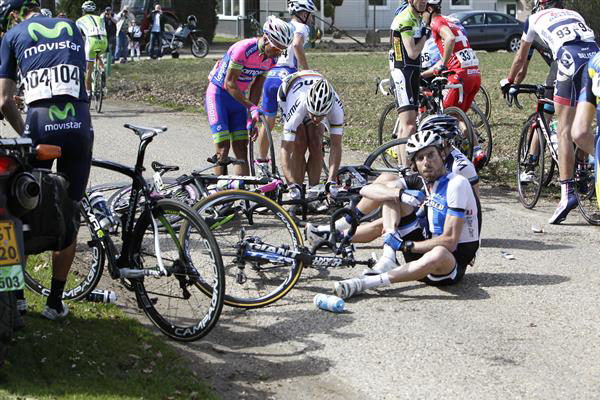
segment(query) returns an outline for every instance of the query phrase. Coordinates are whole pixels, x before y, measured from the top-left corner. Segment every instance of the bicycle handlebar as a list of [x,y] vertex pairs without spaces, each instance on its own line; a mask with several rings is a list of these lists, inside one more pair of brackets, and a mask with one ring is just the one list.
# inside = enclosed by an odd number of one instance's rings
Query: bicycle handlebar
[[518,100],[518,94],[533,94],[539,99],[545,98],[545,90],[554,88],[552,86],[525,84],[515,84],[510,86],[508,93],[505,93],[504,96],[506,102],[509,107],[512,107],[513,102],[518,109],[524,109]]

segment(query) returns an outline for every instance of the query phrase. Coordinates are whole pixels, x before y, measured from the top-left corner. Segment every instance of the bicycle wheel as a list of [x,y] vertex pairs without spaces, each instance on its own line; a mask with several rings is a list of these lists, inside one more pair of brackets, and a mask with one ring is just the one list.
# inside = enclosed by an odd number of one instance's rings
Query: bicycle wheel
[[391,140],[397,139],[398,129],[398,115],[396,111],[396,103],[391,101],[384,109],[381,115],[379,120],[378,131],[378,145],[381,145]]
[[257,176],[257,174],[268,174],[273,177],[278,175],[276,164],[276,157],[274,144],[271,130],[269,126],[267,118],[262,114],[259,124],[255,128],[259,133],[262,126],[264,127],[266,136],[268,141],[268,157],[270,161],[270,165],[268,171],[259,171],[258,169],[257,160],[261,158],[259,154],[259,147],[255,140],[248,140],[248,155],[249,169],[252,176]]
[[[63,299],[70,300],[78,300],[83,299],[94,289],[101,278],[106,257],[102,245],[102,240],[91,225],[82,205],[80,209],[82,221],[77,238],[75,257],[68,276],[63,295]],[[28,288],[39,295],[49,296],[52,277],[52,252],[46,252],[39,255],[31,256],[25,271],[25,283]]]
[[466,157],[472,160],[473,156],[473,150],[475,138],[475,131],[472,123],[468,116],[458,107],[449,107],[444,109],[443,113],[454,117],[459,121],[460,128],[463,133],[462,137],[456,137],[453,141],[453,145],[459,149]]
[[389,141],[380,146],[366,157],[367,158],[363,164],[365,166],[372,169],[374,173],[381,173],[385,172],[396,173],[405,168],[399,164],[398,150],[400,145],[406,144],[408,140],[407,138],[402,138]]
[[103,95],[101,74],[99,69],[96,65],[93,72],[92,91],[93,104],[95,111],[99,113],[101,112],[103,99]]
[[[544,137],[539,127],[532,128],[536,122],[536,114],[533,114],[523,127],[520,138],[517,156],[517,173],[516,177],[517,181],[519,199],[523,206],[529,209],[533,208],[538,200],[543,186],[542,183],[544,179],[545,143]],[[539,145],[539,151],[538,160],[532,160],[530,156],[530,151],[533,140],[537,140]],[[526,173],[529,173],[529,177],[525,179]]]
[[[299,251],[303,244],[301,233],[291,217],[278,203],[258,194],[241,190],[230,190],[216,193],[201,200],[194,208],[208,223],[221,251],[225,267],[226,281],[225,304],[233,307],[252,308],[265,306],[280,299],[290,291],[299,279],[303,268],[303,262],[293,260],[284,262],[276,260],[270,261],[248,261],[238,262],[239,242],[245,238],[249,238],[255,243],[261,243],[279,248],[286,248],[292,251]],[[205,292],[210,292],[210,286],[202,286]]]
[[475,97],[474,102],[484,114],[487,120],[489,121],[491,114],[491,99],[488,92],[485,87],[481,85],[479,90]]
[[471,112],[469,116],[472,122],[474,129],[475,133],[475,137],[478,143],[485,152],[487,157],[486,163],[480,167],[482,168],[490,162],[492,153],[493,146],[492,135],[491,129],[487,119],[483,113],[477,106],[478,105],[473,105],[470,110]]
[[575,178],[575,186],[574,191],[578,201],[578,205],[580,212],[586,221],[593,225],[600,225],[600,206],[598,202],[595,185],[594,166],[594,159],[585,154],[578,154],[582,151],[576,150],[576,162],[574,178]]
[[[206,223],[189,207],[171,199],[158,200],[152,213],[146,210],[137,221],[132,241],[130,258],[138,268],[156,268],[160,259],[170,274],[167,276],[130,279],[138,302],[151,321],[167,336],[180,341],[193,341],[202,338],[216,325],[222,309],[225,286],[223,265],[219,249]],[[180,230],[179,237],[166,215],[176,215],[185,223],[185,230]],[[153,229],[151,214],[155,214],[159,229],[156,236]],[[208,285],[213,289],[208,293],[197,290],[202,285]],[[160,258],[157,255],[155,242],[160,250]]]

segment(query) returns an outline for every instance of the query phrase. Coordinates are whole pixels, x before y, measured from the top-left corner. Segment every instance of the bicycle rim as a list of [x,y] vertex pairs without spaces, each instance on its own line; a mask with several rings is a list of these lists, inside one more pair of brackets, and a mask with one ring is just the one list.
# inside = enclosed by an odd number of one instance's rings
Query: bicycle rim
[[487,158],[486,163],[482,167],[490,163],[492,153],[493,145],[492,134],[490,126],[488,120],[480,109],[476,105],[470,109],[473,111],[473,115],[469,117],[473,123],[475,133],[475,137],[481,147],[485,151]]
[[456,137],[453,145],[459,149],[466,157],[472,160],[475,134],[472,122],[466,114],[459,107],[448,107],[442,113],[456,118],[459,122],[460,129],[463,133],[462,137]]
[[[545,174],[544,169],[545,154],[544,141],[541,131],[537,128],[534,130],[530,130],[531,125],[537,120],[534,114],[523,127],[519,143],[517,158],[517,177],[516,175],[519,199],[525,208],[532,209],[536,204],[540,195]],[[537,162],[531,162],[528,156],[532,143],[535,138],[534,132],[537,132],[537,138],[539,146],[539,154]],[[533,171],[534,179],[530,182],[521,182],[521,174],[529,170]]]
[[385,172],[396,173],[400,171],[404,167],[399,164],[400,162],[398,155],[403,149],[407,141],[407,138],[402,138],[389,141],[380,146],[367,156],[367,158],[363,164],[367,167],[372,169],[376,173],[381,173]]
[[[102,275],[105,259],[105,255],[100,238],[98,238],[81,207],[82,223],[77,238],[75,258],[69,272],[62,299],[71,300],[77,300],[85,298],[96,286]],[[29,257],[28,264],[25,270],[25,282],[28,288],[39,295],[49,296],[52,277],[52,252],[46,252],[41,254]]]
[[[161,228],[155,238],[149,211],[142,214],[136,225],[130,260],[134,260],[137,268],[153,268],[158,266],[158,257],[155,250],[155,239],[158,241],[163,264],[170,274],[156,278],[131,279],[139,303],[150,320],[167,336],[180,341],[192,341],[200,339],[211,331],[217,323],[222,309],[225,284],[223,266],[219,249],[207,226],[190,207],[169,199],[164,199],[157,202],[155,211],[158,215],[157,222]],[[177,215],[180,220],[185,221],[186,231],[180,231],[179,236],[169,222],[165,215]],[[213,289],[208,293],[198,290],[201,284],[208,285]]]
[[[299,251],[303,244],[301,233],[291,217],[281,206],[269,199],[258,194],[241,190],[231,190],[216,193],[200,201],[194,208],[205,220],[209,225],[221,251],[225,268],[226,282],[225,304],[233,307],[252,308],[265,306],[280,299],[291,290],[300,277],[303,266],[302,262],[279,263],[275,261],[262,263],[247,261],[239,266],[236,261],[240,241],[244,238],[252,238],[265,244],[281,248],[286,246],[293,251]],[[211,288],[205,286],[204,289],[207,293]]]
[[576,167],[574,176],[575,180],[575,184],[574,191],[578,201],[578,206],[581,214],[587,222],[593,225],[600,225],[600,205],[597,198],[597,192],[595,186],[594,163],[590,161],[585,154],[586,159],[584,161],[576,162]]

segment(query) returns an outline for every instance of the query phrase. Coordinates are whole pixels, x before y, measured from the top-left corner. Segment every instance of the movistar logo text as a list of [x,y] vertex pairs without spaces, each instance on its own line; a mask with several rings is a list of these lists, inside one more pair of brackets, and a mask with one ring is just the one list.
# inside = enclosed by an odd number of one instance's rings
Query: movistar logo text
[[31,23],[28,27],[28,31],[32,39],[37,42],[39,39],[38,34],[48,39],[55,39],[59,37],[63,29],[66,29],[69,36],[73,37],[73,29],[70,24],[64,21],[60,21],[56,23],[55,27],[51,29],[39,23]]
[[72,114],[72,117],[75,117],[76,115],[75,109],[72,103],[70,102],[66,104],[64,109],[62,111],[58,106],[54,105],[49,108],[49,116],[50,120],[54,122],[57,119],[63,122],[67,118],[69,114]]

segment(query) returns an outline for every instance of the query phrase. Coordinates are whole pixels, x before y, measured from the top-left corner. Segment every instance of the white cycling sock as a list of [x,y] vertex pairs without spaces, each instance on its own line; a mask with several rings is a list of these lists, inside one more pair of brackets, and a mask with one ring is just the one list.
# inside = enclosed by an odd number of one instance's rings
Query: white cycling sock
[[345,231],[349,229],[350,229],[351,225],[344,217],[342,217],[335,222],[335,226],[336,230],[341,231]]
[[393,248],[386,244],[384,244],[383,248],[383,252],[382,257],[384,257],[388,258],[392,260],[396,260],[396,252]]
[[361,279],[363,280],[363,285],[365,290],[377,287],[390,286],[391,284],[388,272],[382,274],[365,276]]

